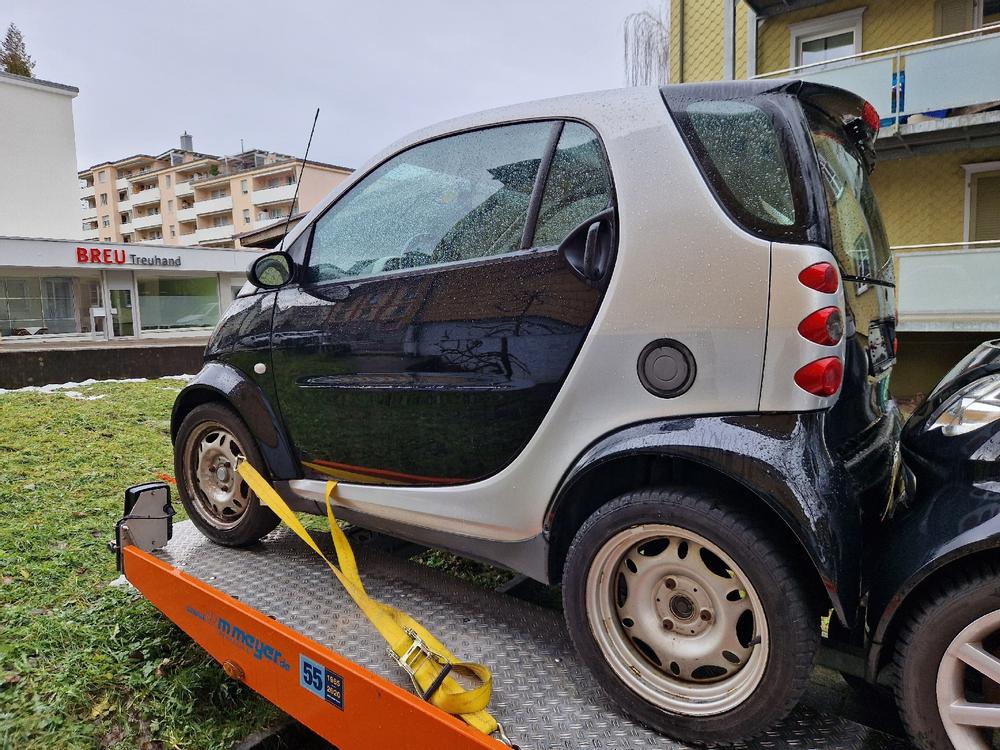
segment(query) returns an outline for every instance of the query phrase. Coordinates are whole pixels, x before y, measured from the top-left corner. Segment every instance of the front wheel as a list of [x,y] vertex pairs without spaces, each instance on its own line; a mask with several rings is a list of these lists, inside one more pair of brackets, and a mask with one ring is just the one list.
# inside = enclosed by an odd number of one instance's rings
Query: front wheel
[[996,731],[1000,726],[1000,567],[985,564],[952,576],[921,602],[909,618],[897,642],[895,664],[899,677],[896,686],[897,703],[908,733],[915,744],[924,750],[984,750],[997,747]]
[[176,479],[180,497],[187,514],[203,534],[217,543],[229,546],[243,546],[255,543],[279,524],[279,518],[261,503],[236,470],[238,459],[243,457],[259,470],[263,470],[262,460],[254,438],[238,415],[222,403],[208,403],[197,406],[183,420],[174,441]]
[[749,516],[726,507],[714,495],[697,489],[649,489],[623,495],[597,511],[576,534],[567,559],[563,578],[564,607],[571,638],[588,667],[623,710],[650,727],[681,740],[703,743],[733,742],[754,736],[785,716],[797,702],[808,681],[818,643],[818,625],[793,566]]

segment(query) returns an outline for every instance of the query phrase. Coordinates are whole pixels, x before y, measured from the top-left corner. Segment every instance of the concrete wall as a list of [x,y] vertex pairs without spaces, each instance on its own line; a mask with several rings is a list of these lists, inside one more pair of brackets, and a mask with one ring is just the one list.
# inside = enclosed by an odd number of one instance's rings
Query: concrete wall
[[77,176],[72,100],[77,94],[77,89],[0,73],[0,216],[0,235],[73,239],[82,236],[79,183]]
[[73,349],[37,350],[18,351],[14,350],[0,351],[0,388],[8,389],[67,382],[77,382],[91,378],[99,379],[149,377],[196,373],[202,368],[204,344],[171,346],[83,347]]

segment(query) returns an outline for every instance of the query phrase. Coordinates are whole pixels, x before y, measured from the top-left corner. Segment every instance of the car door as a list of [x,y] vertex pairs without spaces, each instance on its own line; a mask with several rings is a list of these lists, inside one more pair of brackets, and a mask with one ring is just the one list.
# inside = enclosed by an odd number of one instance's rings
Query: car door
[[[598,136],[583,124],[546,121],[505,125],[457,134],[411,147],[371,171],[313,223],[299,283],[278,292],[272,334],[273,369],[282,416],[308,477],[333,477],[352,482],[411,485],[443,485],[469,482],[496,472],[513,459],[536,431],[562,384],[598,310],[613,255],[612,188]],[[605,211],[603,220],[591,222],[605,249],[597,269],[580,269],[583,250],[557,247],[573,228],[584,243],[588,218]]]

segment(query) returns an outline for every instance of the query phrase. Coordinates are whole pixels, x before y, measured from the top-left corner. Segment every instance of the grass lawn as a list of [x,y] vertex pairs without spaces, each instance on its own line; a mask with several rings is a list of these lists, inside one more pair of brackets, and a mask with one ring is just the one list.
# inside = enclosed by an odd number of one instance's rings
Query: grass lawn
[[[171,405],[183,382],[174,378],[138,383],[100,383],[78,388],[76,394],[25,392],[0,393],[0,747],[22,750],[68,748],[189,748],[194,749],[227,748],[250,733],[276,721],[280,712],[248,689],[225,677],[221,669],[191,640],[130,588],[108,586],[118,576],[106,545],[121,514],[123,488],[173,471],[168,422]],[[486,583],[502,582],[508,575],[439,553],[425,553],[420,561]]]

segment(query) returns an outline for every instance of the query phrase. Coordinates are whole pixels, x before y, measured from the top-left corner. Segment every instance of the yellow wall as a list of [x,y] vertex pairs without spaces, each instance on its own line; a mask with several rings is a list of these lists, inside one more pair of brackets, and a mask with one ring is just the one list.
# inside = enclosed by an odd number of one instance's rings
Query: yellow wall
[[791,36],[788,25],[861,7],[866,8],[862,18],[862,51],[871,51],[889,46],[923,40],[934,36],[935,0],[908,0],[904,3],[900,0],[834,0],[802,10],[783,14],[764,20],[759,28],[757,54],[758,74],[787,68],[795,64],[790,58]]
[[890,244],[900,245],[963,241],[964,225],[965,175],[962,165],[1000,160],[1000,148],[968,150],[879,162],[872,176],[872,182],[885,221]]
[[[722,0],[672,0],[670,7],[671,12],[670,83],[721,80],[724,73],[724,5]],[[747,74],[747,23],[749,7],[741,0],[736,3],[735,22],[735,50],[734,55],[737,78],[745,78]],[[681,38],[683,28],[683,44]]]

